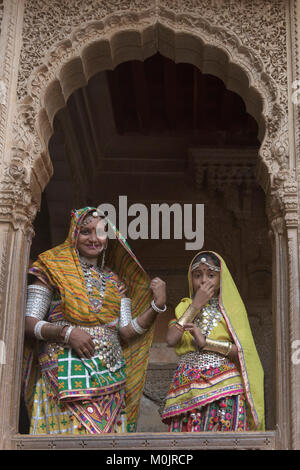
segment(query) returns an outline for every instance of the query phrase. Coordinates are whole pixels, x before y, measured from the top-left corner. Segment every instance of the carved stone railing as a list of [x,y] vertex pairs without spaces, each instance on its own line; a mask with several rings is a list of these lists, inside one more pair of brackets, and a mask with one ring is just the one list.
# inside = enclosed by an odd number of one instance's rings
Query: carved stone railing
[[111,451],[111,455],[119,450],[146,450],[149,457],[151,454],[151,450],[160,450],[173,451],[184,450],[192,452],[195,450],[218,450],[222,449],[235,450],[272,450],[276,449],[276,432],[269,431],[262,433],[257,432],[233,433],[228,432],[208,433],[178,433],[170,435],[170,433],[126,434],[113,437],[108,435],[99,437],[91,436],[84,437],[80,436],[48,437],[16,436],[12,439],[13,448],[17,450],[105,450]]

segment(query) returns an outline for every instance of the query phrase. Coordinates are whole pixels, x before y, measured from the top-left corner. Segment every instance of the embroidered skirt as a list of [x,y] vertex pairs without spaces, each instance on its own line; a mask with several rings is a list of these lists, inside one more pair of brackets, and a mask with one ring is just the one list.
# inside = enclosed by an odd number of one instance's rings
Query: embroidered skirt
[[[90,359],[79,358],[71,348],[65,348],[50,344],[42,347],[46,351],[39,354],[39,362],[41,374],[36,384],[34,393],[30,432],[32,434],[55,434],[59,433],[74,434],[98,434],[116,432],[126,432],[125,395],[126,376],[125,371],[125,362],[122,358],[115,366],[116,359],[113,348],[108,349],[108,352],[100,350]],[[110,346],[112,342],[107,340],[105,345]]]
[[170,425],[168,430],[182,432],[186,431],[193,432],[213,430],[222,431],[247,430],[247,423],[246,402],[244,398],[244,390],[240,373],[235,364],[223,356],[215,353],[205,353],[191,352],[182,356],[176,370],[166,399],[166,403],[162,416],[162,421]]
[[197,409],[189,413],[185,416],[181,415],[181,416],[172,418],[169,425],[169,432],[195,432],[218,431],[248,431],[247,411],[246,402],[243,394],[230,397],[226,397],[203,407],[199,410]]
[[73,407],[68,403],[64,404],[57,400],[43,375],[42,375],[36,384],[34,392],[32,413],[29,432],[33,435],[58,434],[66,435],[71,434],[96,434],[105,432],[118,433],[123,433],[127,431],[126,426],[126,415],[122,406],[116,410],[116,400],[120,400],[124,404],[124,396],[120,393],[98,399],[80,401],[72,403]]

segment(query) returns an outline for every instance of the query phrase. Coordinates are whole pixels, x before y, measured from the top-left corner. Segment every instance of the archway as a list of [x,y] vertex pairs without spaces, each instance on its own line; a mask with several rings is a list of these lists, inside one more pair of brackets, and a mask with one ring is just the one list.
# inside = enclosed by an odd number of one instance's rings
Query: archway
[[[175,62],[190,63],[199,68],[203,73],[214,75],[223,81],[227,89],[236,92],[243,98],[248,113],[255,118],[259,129],[258,137],[261,142],[258,177],[259,181],[266,193],[270,186],[270,174],[276,160],[278,169],[286,169],[284,142],[281,135],[283,131],[284,114],[279,101],[279,93],[273,80],[266,76],[262,63],[233,36],[224,43],[213,31],[208,35],[208,25],[204,20],[198,29],[184,27],[175,31],[166,26],[163,21],[144,28],[133,30],[122,29],[111,35],[106,32],[97,34],[100,39],[85,37],[90,30],[97,31],[97,25],[93,24],[89,28],[73,32],[69,40],[57,44],[54,49],[49,51],[46,60],[47,65],[43,65],[36,69],[28,80],[28,94],[19,107],[19,123],[22,129],[30,126],[32,131],[28,144],[34,152],[31,162],[40,167],[39,182],[42,187],[46,185],[52,172],[48,149],[48,144],[53,132],[53,120],[58,110],[64,107],[70,95],[77,89],[86,85],[89,79],[99,71],[114,69],[119,63],[130,60],[143,60],[158,52]],[[16,134],[16,144],[24,145],[24,134],[22,133],[22,143]],[[273,115],[272,127],[269,122]],[[274,121],[274,111],[276,111],[276,121]],[[44,166],[44,174],[40,171]]]
[[[273,343],[271,293],[271,251],[267,235],[268,230],[263,208],[265,204],[263,193],[255,182],[254,170],[258,154],[257,124],[245,110],[245,105],[238,95],[225,89],[223,82],[215,77],[201,72],[191,64],[174,62],[158,54],[144,61],[130,61],[121,63],[112,71],[100,72],[91,78],[86,87],[76,90],[69,98],[66,106],[57,113],[54,122],[54,133],[50,141],[49,149],[54,168],[54,176],[45,190],[50,220],[51,240],[49,248],[61,242],[67,234],[69,214],[72,208],[104,201],[118,207],[120,195],[126,196],[127,205],[140,202],[150,208],[151,203],[188,204],[205,204],[205,248],[220,252],[229,265],[247,306],[266,373],[267,430],[274,428],[274,385],[272,381]],[[133,240],[130,245],[146,270],[154,276],[159,275],[167,281],[170,301],[169,314],[159,318],[153,345],[153,360],[149,367],[149,378],[145,392],[148,397],[162,400],[167,390],[176,359],[164,345],[165,338],[161,331],[165,331],[178,299],[186,295],[186,268],[193,253],[185,250],[184,243],[169,241]],[[148,417],[138,429],[162,431],[165,427],[160,423],[155,406],[152,410],[158,418],[151,428]],[[37,226],[37,238],[32,245],[36,254],[39,237],[45,230],[44,223]],[[222,236],[217,228],[222,224]]]

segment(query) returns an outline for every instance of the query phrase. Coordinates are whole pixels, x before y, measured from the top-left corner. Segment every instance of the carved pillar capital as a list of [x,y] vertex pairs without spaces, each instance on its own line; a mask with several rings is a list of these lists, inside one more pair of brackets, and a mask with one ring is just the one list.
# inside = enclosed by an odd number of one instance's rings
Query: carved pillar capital
[[272,187],[267,195],[266,210],[271,226],[275,230],[282,234],[283,227],[290,228],[295,228],[299,225],[298,210],[299,206],[298,199],[298,184],[294,172],[287,170],[283,170],[272,176]]
[[29,171],[25,166],[20,155],[14,157],[11,162],[3,164],[1,170],[0,197],[0,221],[10,222],[15,230],[20,229],[30,237],[34,235],[32,224],[39,206],[39,201],[34,199],[34,193],[31,178]]

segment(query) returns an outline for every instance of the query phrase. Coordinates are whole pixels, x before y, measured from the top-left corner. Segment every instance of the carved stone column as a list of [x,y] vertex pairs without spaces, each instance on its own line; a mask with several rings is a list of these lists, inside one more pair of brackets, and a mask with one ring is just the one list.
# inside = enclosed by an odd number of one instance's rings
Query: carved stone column
[[32,201],[29,177],[23,164],[24,154],[14,151],[12,156],[13,123],[16,110],[16,98],[17,76],[22,36],[22,28],[24,4],[24,0],[4,0],[1,11],[0,62],[0,84],[1,88],[0,111],[0,313],[0,336],[1,344],[5,351],[0,366],[0,407],[1,411],[0,430],[0,448],[10,448],[12,434],[17,432],[18,420],[19,396],[21,373],[23,341],[23,317],[26,276],[24,268],[28,263],[29,248],[32,235],[31,221],[36,211]]
[[276,325],[276,353],[281,363],[281,367],[277,371],[277,387],[278,397],[277,402],[279,437],[281,436],[281,431],[286,426],[287,437],[281,442],[286,446],[289,438],[289,448],[296,449],[300,446],[299,400],[300,392],[300,366],[292,361],[293,346],[300,337],[299,300],[299,243],[298,228],[299,224],[298,185],[295,172],[286,170],[277,174],[273,182],[273,193],[269,209],[269,214],[275,242],[273,253],[276,254],[276,266],[274,272],[276,276],[276,284],[273,295],[274,303],[274,312],[277,318]]
[[291,363],[291,374],[290,378],[291,388],[292,416],[292,446],[296,449],[300,449],[300,422],[299,418],[300,414],[300,364],[293,362],[293,354],[297,351],[300,338],[299,297],[300,282],[299,277],[299,263],[300,257],[299,242],[299,209],[300,143],[300,115],[299,86],[300,72],[299,68],[300,58],[299,54],[300,48],[300,0],[293,0],[289,5],[291,12],[292,21],[290,26],[291,34],[290,56],[289,104],[290,108],[290,121],[289,126],[292,136],[291,140],[294,144],[291,162],[291,166],[294,170],[294,184],[288,184],[288,211],[285,216],[287,227],[289,277],[290,319],[291,326],[290,341],[291,349],[290,353]]
[[0,230],[0,260],[1,280],[0,278],[1,304],[0,333],[5,349],[6,360],[0,367],[0,406],[1,410],[0,433],[0,446],[4,449],[11,449],[11,437],[18,432],[18,427],[20,396],[21,376],[24,330],[24,310],[26,278],[24,271],[24,266],[28,266],[29,251],[32,233],[31,229],[23,227],[16,229],[12,227],[11,223],[1,223]]
[[289,313],[289,347],[290,375],[289,382],[290,386],[291,408],[291,441],[293,449],[300,449],[300,423],[299,419],[300,413],[300,364],[292,359],[295,346],[299,344],[300,337],[299,296],[299,286],[300,282],[299,275],[299,239],[298,230],[299,228],[297,187],[294,195],[290,195],[288,202],[289,209],[285,214],[285,220],[287,231],[287,250],[288,272],[288,291]]
[[299,399],[300,395],[300,363],[293,361],[293,354],[295,346],[299,349],[300,331],[299,304],[299,245],[298,228],[289,226],[290,221],[286,221],[287,225],[288,259],[288,263],[289,283],[288,287],[289,303],[289,312],[290,334],[289,342],[290,348],[289,354],[290,362],[290,382],[291,410],[291,429],[292,449],[300,449],[300,424],[299,420],[300,412],[300,403]]
[[0,187],[0,309],[1,313],[0,320],[0,337],[5,347],[6,359],[5,363],[0,366],[0,407],[1,411],[0,430],[0,443],[3,448],[11,448],[11,437],[18,432],[18,422],[19,412],[22,359],[24,332],[24,305],[26,292],[27,270],[31,240],[33,235],[32,222],[35,216],[39,201],[34,200],[33,195],[38,196],[34,190],[29,173],[23,165],[24,156],[19,151],[18,155],[14,155],[11,163],[3,165],[3,172]]
[[286,171],[285,175],[277,174],[274,180],[272,195],[268,195],[267,210],[272,229],[271,237],[273,245],[273,311],[275,324],[276,360],[276,420],[278,428],[278,435],[280,448],[290,448],[295,449],[299,448],[300,437],[299,414],[300,372],[300,366],[292,362],[293,345],[299,338],[300,325],[299,314],[299,273],[298,208],[298,185],[294,174]]
[[272,243],[272,250],[273,264],[272,268],[273,284],[272,308],[273,312],[275,341],[275,372],[276,416],[277,435],[279,442],[279,448],[285,449],[289,448],[290,438],[290,405],[288,384],[289,376],[289,365],[286,360],[289,351],[288,318],[287,278],[287,257],[284,230],[284,222],[282,217],[278,216],[273,218],[271,222],[271,227],[270,236]]

